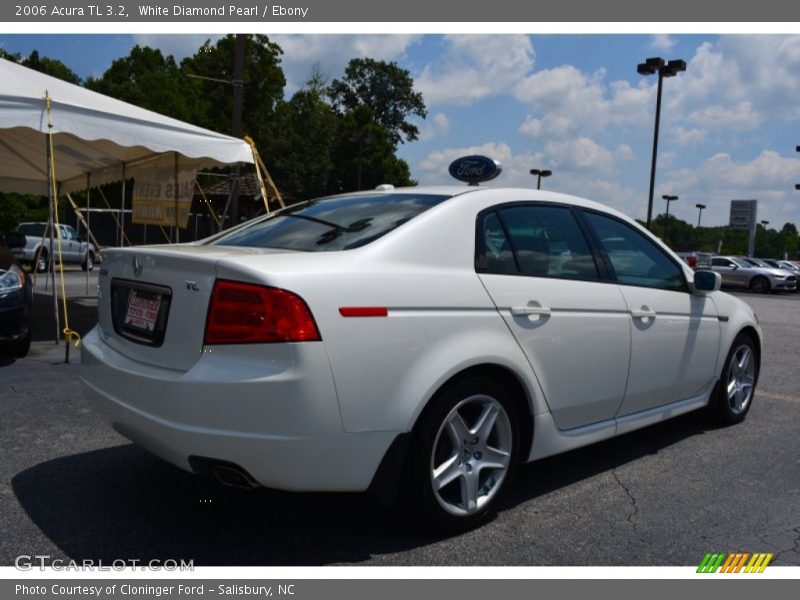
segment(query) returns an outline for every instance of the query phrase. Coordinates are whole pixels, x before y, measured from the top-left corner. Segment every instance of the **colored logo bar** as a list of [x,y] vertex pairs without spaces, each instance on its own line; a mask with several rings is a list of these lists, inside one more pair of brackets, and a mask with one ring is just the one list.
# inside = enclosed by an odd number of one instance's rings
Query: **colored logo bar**
[[754,553],[740,552],[738,553],[706,553],[703,559],[697,569],[696,573],[763,573],[773,557],[773,553]]

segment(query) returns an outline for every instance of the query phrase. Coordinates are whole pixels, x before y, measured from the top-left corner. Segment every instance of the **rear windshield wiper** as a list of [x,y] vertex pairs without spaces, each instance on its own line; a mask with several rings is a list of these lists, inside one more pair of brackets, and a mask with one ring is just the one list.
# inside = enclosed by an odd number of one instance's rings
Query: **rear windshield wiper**
[[290,213],[279,215],[281,216],[305,220],[330,227],[336,230],[337,233],[349,233],[361,231],[371,225],[372,218],[361,219],[348,226],[343,225],[315,217],[305,215]]

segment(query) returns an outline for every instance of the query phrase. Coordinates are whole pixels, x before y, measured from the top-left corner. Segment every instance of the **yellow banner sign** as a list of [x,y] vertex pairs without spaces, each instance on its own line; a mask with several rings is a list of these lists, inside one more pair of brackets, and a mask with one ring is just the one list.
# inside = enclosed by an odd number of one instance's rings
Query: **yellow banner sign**
[[134,182],[132,205],[132,222],[138,224],[148,224],[186,228],[195,187],[196,169],[186,166],[182,167],[173,155],[167,155],[131,169]]

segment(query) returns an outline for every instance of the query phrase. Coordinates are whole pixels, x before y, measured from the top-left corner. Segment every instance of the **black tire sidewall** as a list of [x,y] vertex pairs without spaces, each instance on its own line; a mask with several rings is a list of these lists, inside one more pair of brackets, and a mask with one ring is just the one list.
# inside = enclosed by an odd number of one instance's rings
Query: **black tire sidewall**
[[759,275],[752,279],[750,284],[751,290],[757,293],[765,293],[769,292],[771,287],[769,281],[764,277]]
[[[489,518],[513,477],[519,458],[519,434],[518,411],[514,401],[508,391],[501,383],[487,376],[473,375],[450,383],[437,393],[426,412],[420,418],[412,446],[407,477],[412,502],[429,523],[440,529],[451,532],[463,531],[476,527]],[[490,502],[477,513],[462,518],[446,512],[437,502],[430,480],[430,459],[438,431],[443,421],[454,407],[465,398],[480,394],[490,396],[502,404],[510,421],[512,433],[512,449],[509,466],[500,488]]]

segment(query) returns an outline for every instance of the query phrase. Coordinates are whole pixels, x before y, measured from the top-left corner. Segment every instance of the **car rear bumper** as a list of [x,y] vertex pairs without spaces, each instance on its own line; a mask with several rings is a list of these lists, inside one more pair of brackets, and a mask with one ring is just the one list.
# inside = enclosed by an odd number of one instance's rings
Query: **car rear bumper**
[[87,396],[114,429],[137,444],[177,466],[190,471],[197,458],[239,466],[261,485],[278,489],[301,491],[366,491],[383,456],[398,432],[344,433],[338,405],[326,352],[321,343],[285,344],[288,361],[273,360],[265,360],[263,345],[218,347],[218,352],[202,353],[195,366],[184,372],[147,365],[130,359],[105,344],[97,328],[83,338],[81,378]]

